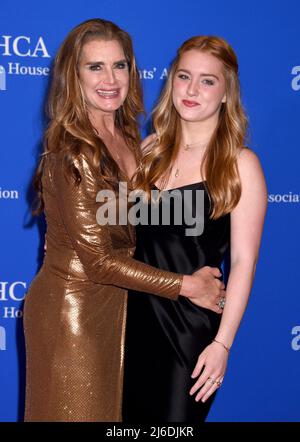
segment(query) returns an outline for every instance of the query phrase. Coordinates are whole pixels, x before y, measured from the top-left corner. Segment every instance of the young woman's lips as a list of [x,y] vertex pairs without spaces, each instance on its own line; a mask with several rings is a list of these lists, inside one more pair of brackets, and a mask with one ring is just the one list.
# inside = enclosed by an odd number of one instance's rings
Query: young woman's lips
[[194,101],[186,100],[182,100],[182,101],[185,106],[190,108],[193,107],[199,106],[199,103],[198,103]]

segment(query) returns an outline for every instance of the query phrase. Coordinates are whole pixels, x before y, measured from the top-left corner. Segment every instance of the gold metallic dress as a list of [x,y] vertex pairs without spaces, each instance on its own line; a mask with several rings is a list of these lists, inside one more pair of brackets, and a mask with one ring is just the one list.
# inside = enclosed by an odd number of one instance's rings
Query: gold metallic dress
[[78,187],[62,173],[62,154],[49,154],[46,160],[42,183],[47,225],[47,250],[42,268],[32,283],[26,297],[24,312],[24,323],[27,359],[26,376],[26,400],[25,421],[106,421],[117,422],[122,420],[121,412],[127,288],[154,294],[172,299],[177,299],[182,281],[182,275],[156,269],[132,258],[135,242],[134,228],[130,225],[100,226],[96,220],[96,213],[99,208],[96,198],[97,193],[106,186],[86,155],[80,155],[75,164],[83,177]]

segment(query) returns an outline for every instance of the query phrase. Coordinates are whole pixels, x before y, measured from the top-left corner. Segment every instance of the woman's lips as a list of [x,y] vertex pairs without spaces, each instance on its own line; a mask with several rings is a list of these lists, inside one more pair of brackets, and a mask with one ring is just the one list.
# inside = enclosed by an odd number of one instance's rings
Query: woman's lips
[[118,97],[119,93],[119,90],[117,89],[106,90],[102,89],[98,89],[97,92],[99,96],[106,99],[110,99]]
[[182,100],[182,103],[187,107],[191,107],[189,108],[199,106],[199,103],[198,103],[194,101],[186,100]]

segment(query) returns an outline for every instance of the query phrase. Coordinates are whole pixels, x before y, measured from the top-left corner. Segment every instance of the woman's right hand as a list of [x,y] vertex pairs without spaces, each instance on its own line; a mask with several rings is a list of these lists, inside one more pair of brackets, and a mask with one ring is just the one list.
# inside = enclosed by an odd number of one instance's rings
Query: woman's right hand
[[225,286],[223,282],[218,279],[221,275],[221,271],[217,268],[206,266],[191,275],[184,275],[183,280],[181,295],[189,298],[194,304],[211,310],[217,313],[222,313],[222,309],[218,306],[219,300],[226,297]]

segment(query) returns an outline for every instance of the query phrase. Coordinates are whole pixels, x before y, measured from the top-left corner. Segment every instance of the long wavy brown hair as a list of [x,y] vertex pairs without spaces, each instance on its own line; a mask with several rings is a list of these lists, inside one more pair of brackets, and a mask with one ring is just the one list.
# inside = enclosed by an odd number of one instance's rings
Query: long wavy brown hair
[[156,141],[145,148],[143,158],[136,175],[135,186],[144,190],[148,195],[156,182],[165,184],[168,180],[179,150],[181,141],[181,129],[180,118],[174,106],[172,99],[172,90],[174,77],[178,68],[180,60],[183,54],[192,49],[211,54],[222,62],[226,88],[226,102],[221,104],[217,126],[207,146],[201,168],[201,176],[205,178],[205,183],[212,203],[210,217],[215,219],[230,212],[238,203],[241,193],[241,186],[237,164],[237,157],[240,149],[244,147],[247,130],[247,119],[241,103],[237,58],[232,48],[224,39],[213,36],[196,36],[184,42],[179,49],[170,70],[167,81],[158,103],[153,112],[153,127],[157,137]]
[[135,156],[139,158],[140,135],[137,119],[138,115],[144,111],[140,78],[133,51],[132,41],[129,34],[110,21],[99,19],[91,19],[80,24],[71,31],[62,44],[55,58],[50,91],[47,106],[47,111],[50,121],[44,136],[44,150],[34,180],[35,187],[37,191],[37,199],[35,204],[34,213],[39,215],[43,208],[42,185],[42,178],[45,158],[49,153],[61,151],[65,152],[63,163],[66,176],[74,178],[75,183],[79,183],[81,179],[79,171],[74,165],[74,160],[87,146],[92,152],[93,163],[99,169],[99,173],[110,188],[116,188],[119,177],[119,169],[104,143],[98,135],[89,118],[80,86],[78,71],[78,65],[84,44],[93,40],[117,40],[123,49],[129,70],[129,87],[128,94],[123,104],[116,112],[115,123],[117,128],[121,133],[129,148],[134,152]]

